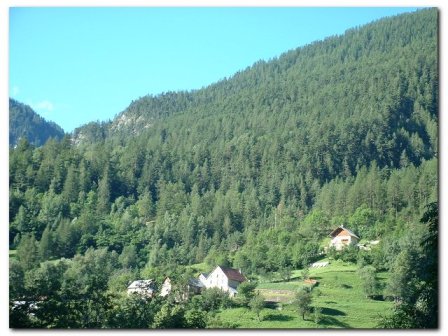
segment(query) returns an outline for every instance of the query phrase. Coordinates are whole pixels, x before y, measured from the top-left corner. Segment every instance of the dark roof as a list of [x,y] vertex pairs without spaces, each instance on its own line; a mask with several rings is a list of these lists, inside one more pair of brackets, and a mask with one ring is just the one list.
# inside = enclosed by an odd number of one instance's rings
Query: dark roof
[[351,237],[352,236],[355,237],[359,239],[359,237],[350,230],[344,227],[345,226],[341,226],[339,227],[330,233],[331,238],[332,237],[335,237],[337,235],[343,230],[347,231]]
[[200,288],[204,287],[204,284],[200,281],[196,279],[192,278],[190,278],[189,281],[189,285]]
[[246,279],[238,270],[231,268],[219,266],[217,267],[220,267],[228,279],[240,282],[242,282],[246,281]]
[[199,274],[202,275],[206,278],[208,278],[209,273],[205,273],[203,272]]

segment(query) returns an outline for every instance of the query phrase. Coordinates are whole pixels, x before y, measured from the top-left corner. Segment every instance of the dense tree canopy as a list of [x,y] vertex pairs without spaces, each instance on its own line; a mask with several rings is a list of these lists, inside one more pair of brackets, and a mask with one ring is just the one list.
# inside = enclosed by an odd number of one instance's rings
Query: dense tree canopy
[[[247,274],[267,274],[279,271],[287,277],[292,267],[300,268],[317,258],[322,249],[321,241],[337,226],[346,224],[365,240],[381,239],[380,251],[374,260],[375,268],[386,270],[403,261],[401,274],[405,277],[414,253],[429,255],[434,243],[428,236],[425,247],[410,248],[407,232],[425,233],[419,222],[428,203],[437,201],[438,109],[437,10],[429,9],[378,21],[288,52],[269,62],[261,61],[229,78],[197,91],[170,93],[139,98],[111,122],[87,124],[61,140],[51,139],[44,144],[23,138],[11,149],[9,186],[10,248],[17,250],[10,272],[12,300],[42,300],[32,318],[25,312],[30,306],[11,308],[11,324],[15,326],[84,327],[168,327],[205,325],[199,309],[121,297],[116,288],[126,289],[126,282],[140,275],[160,279],[186,265],[202,262],[239,267]],[[403,279],[396,278],[389,286],[394,296],[403,296],[398,285]],[[130,314],[137,316],[135,325],[129,325],[125,318]],[[434,272],[434,260],[432,256],[425,267]],[[375,292],[366,287],[366,296]]]

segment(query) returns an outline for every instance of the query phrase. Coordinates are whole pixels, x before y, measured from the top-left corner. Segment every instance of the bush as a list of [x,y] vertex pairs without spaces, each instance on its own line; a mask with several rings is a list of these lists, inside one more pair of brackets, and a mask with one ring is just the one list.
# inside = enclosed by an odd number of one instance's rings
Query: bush
[[205,290],[204,290],[200,296],[194,297],[193,305],[201,310],[208,311],[215,311],[221,308],[230,308],[233,304],[232,300],[229,297],[227,292],[225,292],[218,288],[210,288]]
[[185,314],[184,316],[185,320],[185,326],[186,328],[195,329],[201,328],[202,329],[206,327],[208,318],[207,317],[207,313],[203,311],[194,309],[192,310],[188,310]]
[[238,292],[237,297],[239,301],[242,305],[247,306],[252,298],[255,296],[255,289],[257,285],[257,282],[253,281],[249,282],[245,282],[241,283],[238,287]]
[[350,245],[346,247],[341,251],[340,252],[340,258],[345,262],[356,263],[358,258],[358,254],[359,250],[358,247],[357,247],[353,245]]

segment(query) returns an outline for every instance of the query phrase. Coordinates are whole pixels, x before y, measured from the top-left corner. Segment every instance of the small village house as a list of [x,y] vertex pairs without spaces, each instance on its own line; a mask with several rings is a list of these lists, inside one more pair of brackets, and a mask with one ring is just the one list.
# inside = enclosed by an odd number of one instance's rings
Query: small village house
[[346,247],[350,245],[357,245],[359,241],[360,238],[350,230],[341,225],[341,226],[336,229],[332,232],[330,233],[330,237],[332,238],[330,243],[330,247],[334,247],[337,250],[341,250]]
[[224,291],[229,293],[229,296],[234,297],[237,293],[237,289],[238,285],[247,279],[242,275],[240,271],[232,268],[217,266],[206,278],[204,273],[199,276],[206,279],[202,282],[206,288],[219,288]]
[[155,283],[153,279],[148,279],[150,280],[136,280],[129,285],[127,289],[127,293],[130,294],[137,294],[148,297],[153,297],[155,293],[156,289],[155,288]]

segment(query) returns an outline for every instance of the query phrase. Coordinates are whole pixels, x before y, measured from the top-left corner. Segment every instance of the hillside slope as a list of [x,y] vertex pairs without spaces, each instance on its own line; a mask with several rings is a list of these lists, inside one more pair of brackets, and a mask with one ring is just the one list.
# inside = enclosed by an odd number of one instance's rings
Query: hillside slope
[[36,146],[41,146],[51,137],[57,139],[62,139],[64,132],[60,126],[53,122],[49,122],[40,116],[30,107],[15,100],[10,98],[9,101],[9,143],[11,147],[17,144],[20,138],[26,138],[31,143]]
[[[388,289],[393,297],[418,301],[421,294],[434,297],[437,288],[429,277],[437,264],[437,248],[420,246],[433,233],[421,219],[431,203],[431,220],[437,223],[438,179],[438,13],[436,9],[425,9],[414,13],[388,18],[288,52],[269,62],[261,61],[229,78],[197,91],[170,93],[138,99],[112,121],[104,123],[91,122],[72,133],[72,140],[50,141],[38,149],[23,143],[10,151],[10,247],[16,250],[20,265],[15,265],[13,299],[33,292],[37,298],[52,296],[35,290],[33,281],[23,282],[24,273],[46,274],[45,261],[66,258],[74,262],[60,262],[60,276],[52,287],[63,299],[60,304],[88,296],[93,304],[88,308],[103,311],[113,299],[103,296],[108,291],[126,290],[125,284],[136,276],[160,280],[168,275],[181,278],[190,264],[202,263],[210,270],[219,265],[241,268],[244,274],[267,277],[303,268],[324,254],[325,239],[336,226],[344,225],[365,241],[380,240],[377,251],[366,254],[353,248],[340,256],[344,261],[366,265],[389,274]],[[56,325],[70,321],[70,327],[84,326],[85,320],[76,316],[68,319],[47,314]],[[107,327],[107,322],[95,321],[95,327]],[[435,316],[430,309],[418,316]],[[427,282],[430,293],[420,292]],[[432,301],[420,307],[435,307]]]

